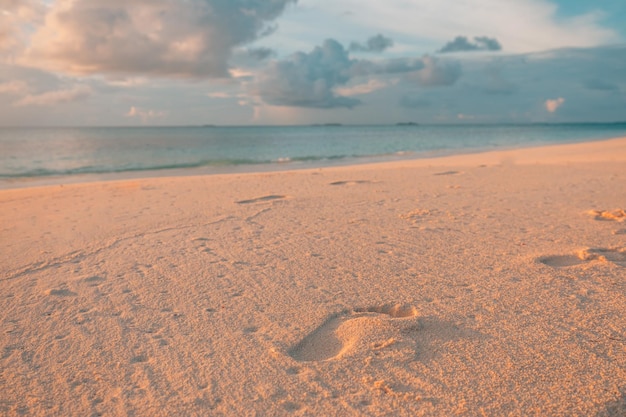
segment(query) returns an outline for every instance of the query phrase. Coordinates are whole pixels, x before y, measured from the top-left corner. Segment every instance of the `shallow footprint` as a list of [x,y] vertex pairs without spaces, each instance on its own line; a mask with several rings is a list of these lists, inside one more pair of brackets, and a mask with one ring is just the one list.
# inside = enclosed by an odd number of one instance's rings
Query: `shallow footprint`
[[582,259],[575,255],[558,255],[554,256],[543,257],[539,259],[540,262],[546,265],[556,268],[560,268],[578,265],[586,261]]
[[415,317],[419,314],[414,306],[395,304],[386,305],[363,308],[358,308],[353,311],[346,311],[332,315],[317,328],[305,337],[288,351],[289,355],[297,361],[323,361],[338,358],[351,350],[359,340],[363,338],[367,332],[375,332],[380,323],[374,320],[373,314],[380,314],[387,315],[392,319],[403,319]]
[[338,181],[332,182],[329,184],[335,186],[346,185],[350,185],[367,184],[371,183],[371,181],[365,180],[346,180],[344,181]]
[[455,175],[462,173],[459,171],[446,171],[444,172],[439,172],[432,175],[438,176]]
[[418,315],[418,311],[415,307],[410,305],[394,304],[388,304],[380,306],[374,306],[366,308],[358,308],[353,311],[358,313],[365,312],[369,312],[389,315],[390,317],[395,318],[399,318],[414,317]]
[[48,295],[52,296],[61,297],[73,297],[79,295],[75,292],[71,291],[67,289],[51,289],[48,291]]
[[626,247],[622,248],[610,249],[599,248],[585,250],[583,253],[586,260],[599,260],[605,262],[611,262],[618,265],[622,266],[626,266]]
[[589,215],[593,216],[595,220],[610,221],[614,221],[621,222],[626,219],[626,210],[620,209],[613,210],[591,210],[587,212]]

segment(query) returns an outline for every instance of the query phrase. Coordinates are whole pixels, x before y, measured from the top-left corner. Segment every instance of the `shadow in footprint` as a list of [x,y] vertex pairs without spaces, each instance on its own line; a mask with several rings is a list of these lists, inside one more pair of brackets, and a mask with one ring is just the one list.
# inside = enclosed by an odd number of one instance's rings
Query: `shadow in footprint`
[[344,344],[335,333],[340,324],[345,320],[347,314],[343,313],[339,313],[331,316],[316,329],[303,339],[288,352],[291,357],[298,361],[321,361],[336,357],[341,354]]
[[605,410],[604,410],[598,414],[598,417],[621,417],[626,416],[626,388],[622,388],[618,397],[616,400],[607,404]]
[[106,281],[107,280],[103,277],[99,276],[91,276],[87,278],[85,278],[81,281],[83,282],[90,286],[95,287]]
[[79,295],[75,292],[71,291],[67,289],[52,289],[48,291],[49,296],[64,297],[73,297]]
[[433,174],[433,175],[438,176],[454,175],[462,173],[459,171],[444,171],[446,172],[441,172]]
[[279,200],[287,198],[287,196],[281,195],[266,195],[268,196],[264,196],[246,200],[237,201],[236,203],[239,204],[249,204],[263,202],[271,201],[275,200]]
[[418,313],[416,307],[397,304],[386,305],[355,309],[354,311],[345,311],[330,316],[319,326],[288,351],[289,356],[298,361],[323,361],[338,358],[350,350],[361,336],[361,331],[371,325],[372,315],[386,315],[393,319],[403,319],[416,317]]
[[559,255],[553,256],[543,257],[539,259],[539,262],[552,267],[556,268],[560,268],[578,265],[585,262],[585,261],[574,255]]
[[539,258],[539,262],[555,268],[561,268],[574,266],[589,262],[595,261],[612,263],[619,266],[626,266],[626,248],[614,248],[610,249],[602,248],[590,248],[588,249],[582,250],[573,255],[562,255],[550,256]]
[[332,182],[329,184],[335,186],[348,185],[368,184],[372,182],[371,181],[365,180],[347,180],[343,181],[338,181]]

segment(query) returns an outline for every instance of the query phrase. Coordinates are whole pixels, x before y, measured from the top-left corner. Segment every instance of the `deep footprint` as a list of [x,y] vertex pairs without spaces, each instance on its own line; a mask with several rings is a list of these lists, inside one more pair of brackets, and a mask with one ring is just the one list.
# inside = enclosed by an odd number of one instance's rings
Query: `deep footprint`
[[388,315],[392,319],[401,319],[415,317],[419,314],[416,307],[397,304],[387,304],[387,305],[358,308],[353,311],[346,311],[332,315],[328,319],[289,350],[288,354],[297,361],[323,361],[338,358],[349,351],[359,337],[357,333],[347,331],[344,336],[340,330],[349,323],[354,324],[359,328],[366,324],[358,320],[367,320],[371,313]]
[[549,266],[556,268],[561,268],[573,266],[593,261],[608,262],[621,266],[626,266],[626,248],[604,249],[606,248],[591,248],[580,251],[573,255],[561,255],[544,257],[539,259],[540,262]]

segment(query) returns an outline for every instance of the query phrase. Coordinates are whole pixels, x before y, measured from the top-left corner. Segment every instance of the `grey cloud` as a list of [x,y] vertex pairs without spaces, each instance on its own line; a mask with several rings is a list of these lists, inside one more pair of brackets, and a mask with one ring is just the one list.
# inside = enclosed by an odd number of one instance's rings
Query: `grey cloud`
[[460,63],[456,61],[443,61],[431,56],[426,56],[422,58],[423,68],[419,71],[413,74],[411,74],[410,79],[416,80],[419,84],[426,87],[447,86],[453,85],[459,79],[462,74],[462,71]]
[[382,34],[378,34],[372,37],[364,44],[356,42],[351,42],[349,49],[352,52],[367,52],[380,53],[393,46],[394,43],[392,39],[384,36]]
[[153,75],[167,77],[228,77],[228,62],[235,48],[271,33],[272,29],[268,24],[279,16],[288,4],[298,0],[189,0],[182,2],[178,0],[135,0],[131,2],[102,2],[98,0],[77,0],[68,4],[64,2],[56,3],[46,20],[46,24],[33,35],[31,48],[27,52],[24,62],[38,67],[75,74],[96,74]]
[[507,81],[502,75],[502,72],[500,67],[496,65],[491,65],[493,66],[488,67],[486,71],[487,76],[486,83],[482,88],[485,93],[495,95],[507,95],[515,93],[517,90],[517,86],[511,82]]
[[231,65],[234,67],[252,68],[257,67],[270,58],[276,55],[276,52],[272,49],[264,47],[240,49],[234,51],[230,60]]
[[462,68],[460,62],[453,60],[441,60],[435,57],[426,55],[420,58],[401,58],[375,62],[363,60],[356,62],[353,68],[354,75],[374,75],[406,74],[409,80],[416,81],[421,85],[426,87],[449,86],[455,84],[462,74]]
[[339,95],[336,89],[347,84],[354,77],[368,77],[380,75],[407,74],[407,78],[428,87],[453,85],[461,75],[461,65],[455,61],[444,61],[428,56],[420,58],[409,58],[375,61],[351,59],[347,50],[335,40],[329,39],[309,53],[299,52],[286,59],[272,62],[260,73],[249,87],[251,93],[259,97],[266,103],[274,105],[319,108],[354,107],[362,103],[359,99]]
[[481,49],[492,51],[497,51],[502,50],[502,47],[498,40],[494,38],[482,37],[475,37],[474,40],[476,41],[476,45]]
[[495,38],[481,37],[474,37],[474,42],[470,42],[466,36],[457,36],[456,38],[445,45],[438,52],[442,53],[476,51],[498,51],[502,49],[501,45]]
[[260,75],[253,89],[266,103],[274,105],[303,107],[326,108],[342,107],[351,108],[361,103],[358,99],[340,96],[333,92],[333,88],[346,84],[351,79],[351,67],[355,64],[355,60],[350,59],[344,47],[335,40],[329,39],[309,53],[299,52],[284,60],[272,62],[268,68]]
[[271,57],[275,55],[275,51],[269,48],[262,47],[258,48],[252,48],[247,50],[247,55],[256,60],[261,61]]
[[353,61],[353,64],[350,70],[351,76],[385,75],[409,73],[421,70],[425,67],[423,60],[423,58],[398,58],[394,59],[380,61],[358,60]]

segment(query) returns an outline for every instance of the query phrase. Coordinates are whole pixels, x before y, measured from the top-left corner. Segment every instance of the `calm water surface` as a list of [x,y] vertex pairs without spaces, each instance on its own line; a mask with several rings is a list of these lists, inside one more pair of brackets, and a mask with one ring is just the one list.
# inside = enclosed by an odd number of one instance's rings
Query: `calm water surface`
[[203,168],[205,172],[229,172],[274,169],[287,169],[400,158],[419,158],[450,154],[551,144],[599,140],[614,137],[626,136],[626,124],[562,124],[558,125],[440,126],[308,126],[286,127],[154,127],[124,128],[120,127],[84,128],[0,128],[0,182],[5,184],[27,179],[40,179],[53,177],[60,179],[88,174],[129,173],[147,171],[161,171],[162,176],[170,173],[162,171],[189,168]]

